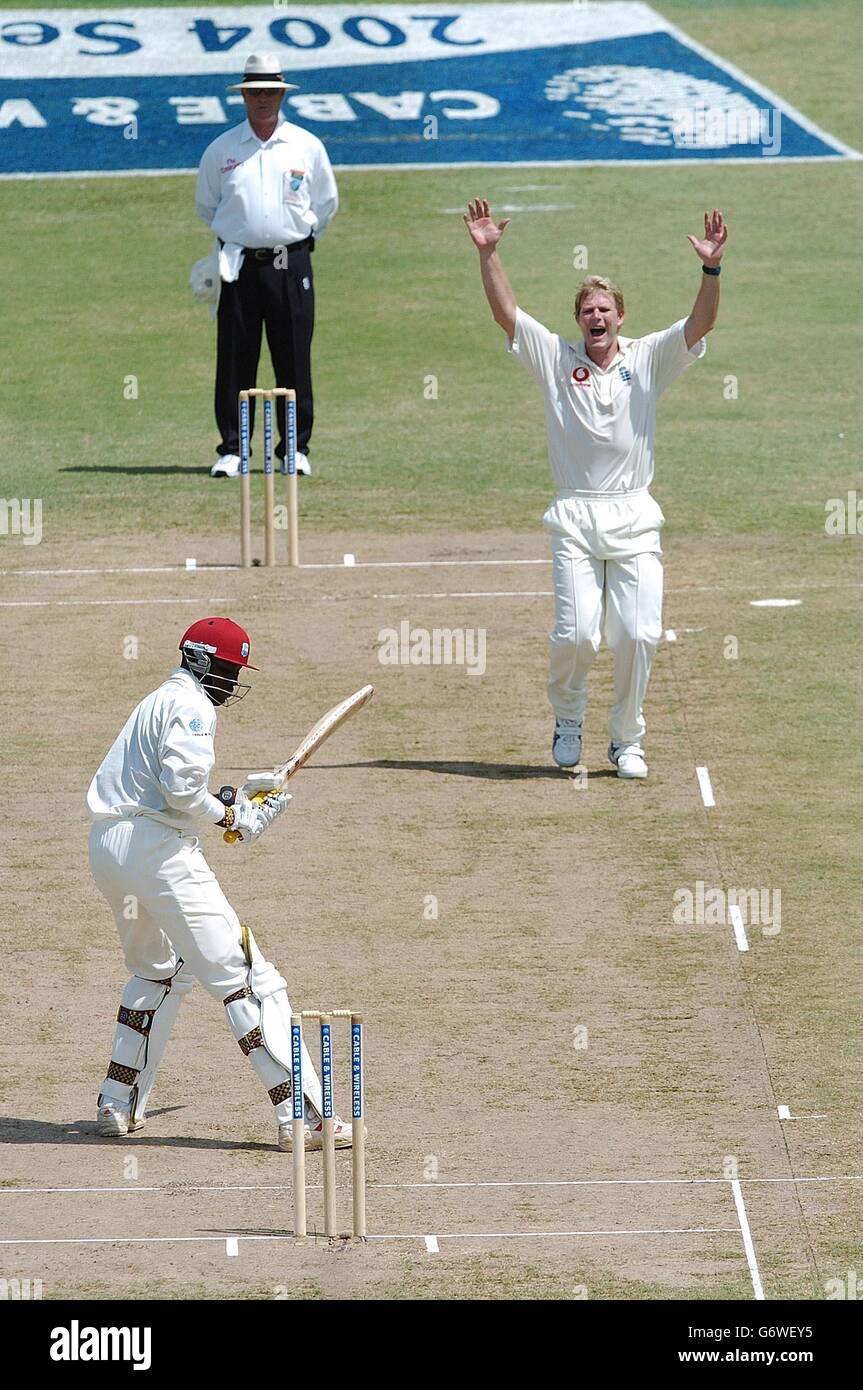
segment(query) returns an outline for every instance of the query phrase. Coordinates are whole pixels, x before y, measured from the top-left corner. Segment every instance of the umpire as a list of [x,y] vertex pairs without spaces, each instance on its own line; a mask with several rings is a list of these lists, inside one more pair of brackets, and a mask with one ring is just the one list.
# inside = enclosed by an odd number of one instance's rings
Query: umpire
[[[196,202],[198,214],[219,239],[221,291],[219,303],[215,412],[221,438],[213,477],[236,477],[239,469],[238,392],[256,385],[263,327],[266,331],[276,385],[297,390],[297,473],[310,474],[308,452],[313,423],[311,348],[314,320],[314,291],[310,252],[338,209],[338,193],[330,161],[320,139],[284,118],[280,109],[286,92],[297,89],[284,81],[276,54],[249,56],[242,82],[228,89],[242,93],[248,119],[212,142],[204,152],[198,172]],[[280,459],[286,454],[284,406],[278,411],[279,437],[276,453]]]

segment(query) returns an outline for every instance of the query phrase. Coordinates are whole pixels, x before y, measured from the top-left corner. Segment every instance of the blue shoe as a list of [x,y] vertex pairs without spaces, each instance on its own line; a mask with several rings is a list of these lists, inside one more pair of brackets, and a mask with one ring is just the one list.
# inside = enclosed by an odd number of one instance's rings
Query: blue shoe
[[558,718],[555,724],[552,746],[552,755],[555,762],[559,767],[568,769],[577,766],[581,760],[582,742],[582,720]]

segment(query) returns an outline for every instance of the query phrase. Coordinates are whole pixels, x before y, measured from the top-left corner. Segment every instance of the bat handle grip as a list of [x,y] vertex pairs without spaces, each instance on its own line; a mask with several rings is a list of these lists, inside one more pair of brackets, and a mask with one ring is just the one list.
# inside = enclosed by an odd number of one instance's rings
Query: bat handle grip
[[[229,844],[233,844],[242,839],[242,835],[241,831],[234,829],[227,829],[223,835],[223,840]],[[257,792],[249,799],[254,802],[259,803],[263,803],[271,792],[262,790]],[[276,790],[276,787],[270,790]]]

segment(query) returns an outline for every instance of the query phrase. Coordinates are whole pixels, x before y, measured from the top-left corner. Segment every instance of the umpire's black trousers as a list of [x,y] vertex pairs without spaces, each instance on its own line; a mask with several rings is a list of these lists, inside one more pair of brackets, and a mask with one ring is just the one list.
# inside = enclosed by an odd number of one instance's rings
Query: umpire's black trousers
[[[307,454],[313,425],[313,401],[311,377],[311,346],[314,323],[314,289],[311,262],[312,240],[287,249],[287,267],[282,257],[259,259],[247,249],[238,280],[222,283],[218,310],[217,361],[215,400],[216,421],[221,435],[220,455],[239,454],[239,391],[258,385],[257,374],[264,326],[275,378],[262,380],[259,385],[293,388],[297,395],[297,450]],[[282,400],[277,407],[279,438],[276,452],[279,459],[285,456],[285,414]],[[254,398],[251,404],[251,420],[254,424]]]

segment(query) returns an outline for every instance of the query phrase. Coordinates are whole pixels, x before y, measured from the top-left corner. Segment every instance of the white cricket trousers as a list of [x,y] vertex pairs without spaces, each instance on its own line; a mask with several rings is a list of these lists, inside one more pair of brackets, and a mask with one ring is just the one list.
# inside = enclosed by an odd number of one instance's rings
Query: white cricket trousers
[[583,719],[587,704],[587,679],[603,637],[614,654],[614,700],[607,725],[612,743],[640,744],[645,734],[643,708],[653,656],[662,634],[663,573],[658,533],[664,519],[656,501],[645,495],[609,503],[608,499],[559,498],[546,513],[545,524],[551,532],[555,615],[551,644],[548,696],[557,718]]
[[[131,1104],[134,1115],[143,1115],[156,1070],[183,998],[197,979],[225,1006],[227,1022],[269,1093],[279,1123],[290,1118],[290,1075],[259,1043],[260,1004],[247,988],[250,976],[239,918],[226,898],[204,856],[199,840],[143,815],[94,821],[90,834],[90,866],[98,887],[111,906],[130,978],[123,993],[110,1066],[101,1094]],[[320,1112],[320,1084],[305,1046],[303,1053],[304,1090]],[[256,963],[267,964],[249,932],[250,952]]]

